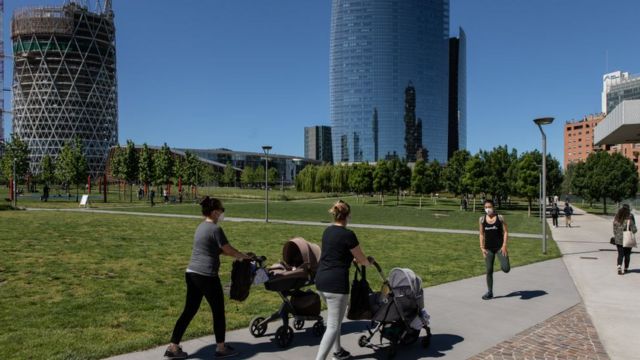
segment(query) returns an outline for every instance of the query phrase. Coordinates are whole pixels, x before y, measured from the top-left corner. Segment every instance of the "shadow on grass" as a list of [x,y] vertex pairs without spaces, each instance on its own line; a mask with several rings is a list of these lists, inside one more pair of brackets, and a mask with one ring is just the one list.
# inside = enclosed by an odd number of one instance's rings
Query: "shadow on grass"
[[549,294],[546,291],[542,290],[521,290],[523,291],[518,291],[512,292],[506,295],[499,296],[495,296],[494,299],[503,298],[517,297],[519,296],[521,300],[528,300],[542,296],[547,295]]

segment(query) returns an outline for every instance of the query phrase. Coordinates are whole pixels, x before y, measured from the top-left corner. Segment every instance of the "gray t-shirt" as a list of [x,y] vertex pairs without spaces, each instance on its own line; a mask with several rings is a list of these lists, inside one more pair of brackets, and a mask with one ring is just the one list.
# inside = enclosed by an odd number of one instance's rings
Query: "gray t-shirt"
[[207,276],[217,276],[220,265],[220,257],[221,249],[228,241],[222,229],[216,224],[204,221],[200,224],[196,230],[194,237],[194,241],[192,255],[188,266],[187,271]]

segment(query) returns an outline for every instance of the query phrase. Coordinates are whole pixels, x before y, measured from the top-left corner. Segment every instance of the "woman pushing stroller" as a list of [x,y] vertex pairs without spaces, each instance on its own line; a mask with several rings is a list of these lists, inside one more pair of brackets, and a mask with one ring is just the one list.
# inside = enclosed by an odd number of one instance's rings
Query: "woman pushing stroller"
[[353,260],[362,265],[369,266],[370,264],[361,248],[354,232],[346,227],[351,217],[350,205],[340,200],[333,205],[329,211],[335,222],[325,230],[322,237],[322,250],[318,270],[315,278],[317,290],[328,306],[327,327],[322,340],[315,360],[325,360],[330,350],[333,350],[333,359],[340,360],[351,358],[351,354],[342,348],[340,342],[340,328],[347,309],[349,294],[349,269]]

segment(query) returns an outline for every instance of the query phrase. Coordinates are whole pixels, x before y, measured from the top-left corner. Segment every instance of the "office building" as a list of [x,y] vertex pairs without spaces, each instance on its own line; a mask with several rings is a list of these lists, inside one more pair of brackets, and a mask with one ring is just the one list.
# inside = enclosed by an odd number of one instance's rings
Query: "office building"
[[11,37],[13,48],[13,132],[29,145],[30,157],[30,171],[35,174],[40,173],[41,160],[46,154],[56,159],[65,144],[78,137],[82,142],[90,173],[94,177],[103,175],[109,150],[118,140],[118,121],[115,36],[114,17],[110,0],[105,0],[102,8],[92,12],[80,1],[66,1],[62,7],[32,7],[16,10],[11,21]]
[[452,37],[449,42],[449,93],[448,154],[448,160],[452,155],[456,150],[466,149],[467,114],[466,93],[466,35],[463,29],[459,28],[459,37]]
[[628,72],[617,71],[603,75],[602,107],[602,112],[607,114],[611,112],[624,100],[633,100],[640,99],[640,76],[634,76],[629,74]]
[[[406,141],[421,138],[430,158],[446,162],[448,149],[449,63],[449,0],[402,1],[382,0],[332,0],[330,52],[330,113],[332,128],[333,156],[335,162],[371,162],[396,156],[407,159],[415,154],[407,154]],[[422,126],[421,134],[407,134],[407,124],[405,120],[405,90],[410,84],[415,90],[415,126],[410,124],[413,130],[417,128],[417,120],[421,118]]]
[[327,163],[332,164],[333,160],[331,131],[331,127],[327,126],[312,126],[312,127],[304,127],[305,145],[304,157],[309,159],[318,160]]

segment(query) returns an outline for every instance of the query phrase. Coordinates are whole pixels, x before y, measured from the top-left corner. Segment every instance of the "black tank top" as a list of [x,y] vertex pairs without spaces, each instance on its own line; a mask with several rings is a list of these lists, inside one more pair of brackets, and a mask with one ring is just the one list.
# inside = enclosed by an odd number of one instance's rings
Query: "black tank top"
[[502,247],[503,243],[503,225],[501,220],[500,222],[500,216],[496,214],[496,219],[495,223],[491,224],[487,223],[487,217],[485,214],[482,224],[484,232],[484,249],[498,249]]

